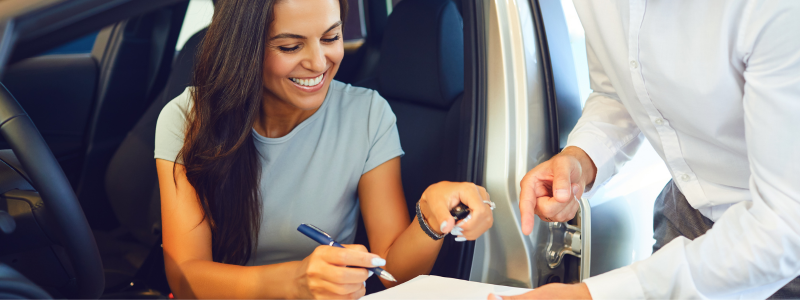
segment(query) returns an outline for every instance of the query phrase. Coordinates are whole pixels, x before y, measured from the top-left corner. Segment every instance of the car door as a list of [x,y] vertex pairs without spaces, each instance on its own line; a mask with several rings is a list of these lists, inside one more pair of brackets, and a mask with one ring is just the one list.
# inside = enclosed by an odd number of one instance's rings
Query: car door
[[574,283],[647,257],[652,246],[652,203],[670,176],[649,144],[643,146],[631,162],[623,168],[617,176],[580,201],[580,210],[572,221],[561,223],[548,223],[536,218],[533,232],[527,236],[521,233],[519,207],[520,181],[527,172],[560,151],[566,144],[567,137],[580,115],[583,102],[590,91],[581,26],[570,1],[537,1],[486,0],[476,4],[477,16],[484,19],[464,26],[474,26],[484,42],[477,46],[482,56],[480,76],[485,83],[485,143],[482,179],[496,204],[494,226],[475,243],[470,280],[503,285],[531,288],[554,282]]
[[[163,1],[164,8],[152,9],[152,4],[137,2],[128,4],[125,9],[119,9],[116,2],[102,1],[74,1],[67,3],[48,4],[43,1],[26,3],[30,8],[40,4],[55,16],[74,15],[76,21],[71,20],[60,22],[54,17],[47,26],[40,24],[29,25],[25,20],[14,20],[15,30],[28,30],[33,32],[19,35],[20,39],[10,53],[1,80],[16,97],[38,127],[60,164],[77,195],[91,225],[96,229],[113,229],[119,225],[108,203],[104,182],[109,160],[136,121],[153,100],[166,81],[174,54],[174,46],[186,8],[186,1]],[[96,7],[97,18],[83,22],[87,9]],[[9,148],[0,138],[0,149]],[[14,13],[7,9],[0,17]],[[113,23],[101,28],[96,25]],[[7,6],[20,5],[8,2]],[[15,41],[7,40],[10,45]]]

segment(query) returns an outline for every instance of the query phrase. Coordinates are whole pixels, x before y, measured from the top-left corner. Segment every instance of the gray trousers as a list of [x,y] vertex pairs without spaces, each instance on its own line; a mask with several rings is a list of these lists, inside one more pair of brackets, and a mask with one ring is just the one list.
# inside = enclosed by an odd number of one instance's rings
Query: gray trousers
[[[683,236],[692,240],[702,235],[712,227],[714,222],[704,216],[697,210],[692,207],[674,183],[671,180],[664,188],[656,200],[654,207],[654,237],[656,241],[653,247],[653,252],[655,252],[675,238],[679,236]],[[769,297],[769,299],[796,299],[800,298],[800,276]]]

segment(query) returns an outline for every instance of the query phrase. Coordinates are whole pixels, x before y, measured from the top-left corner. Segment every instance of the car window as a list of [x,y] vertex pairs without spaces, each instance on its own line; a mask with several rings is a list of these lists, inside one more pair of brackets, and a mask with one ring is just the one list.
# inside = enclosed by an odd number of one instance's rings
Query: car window
[[564,13],[569,33],[570,45],[573,53],[573,57],[581,102],[582,107],[591,92],[589,81],[588,65],[587,60],[585,38],[585,34],[579,18],[571,0],[561,0]]
[[207,27],[211,22],[214,9],[212,0],[191,0],[189,3],[182,27],[176,45],[176,52],[180,51],[188,40],[190,38],[199,31]]
[[98,32],[94,32],[84,36],[53,49],[43,54],[43,55],[62,54],[71,54],[90,53],[92,50],[95,41],[98,34]]
[[353,41],[362,39],[366,37],[366,29],[365,12],[363,0],[349,0],[348,3],[349,4],[347,18],[344,23],[344,28],[343,35],[344,41]]

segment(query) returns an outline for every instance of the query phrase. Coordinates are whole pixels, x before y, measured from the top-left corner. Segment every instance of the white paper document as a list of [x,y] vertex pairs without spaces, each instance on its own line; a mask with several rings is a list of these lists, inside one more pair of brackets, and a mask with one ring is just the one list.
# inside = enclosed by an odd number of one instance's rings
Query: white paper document
[[485,300],[490,293],[504,296],[511,295],[516,295],[531,291],[531,289],[503,286],[435,276],[422,275],[392,288],[366,296],[360,299],[372,300],[387,299],[466,299]]

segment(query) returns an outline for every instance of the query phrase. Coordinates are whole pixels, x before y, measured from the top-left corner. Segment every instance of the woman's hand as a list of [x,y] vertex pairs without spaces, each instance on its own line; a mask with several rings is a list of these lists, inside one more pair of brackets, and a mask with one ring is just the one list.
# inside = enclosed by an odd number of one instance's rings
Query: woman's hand
[[365,268],[350,268],[346,266],[361,267],[375,267],[385,265],[385,260],[374,254],[369,253],[364,245],[342,245],[347,248],[341,248],[323,245],[317,247],[313,253],[305,258],[300,264],[297,270],[295,282],[296,293],[294,293],[295,298],[310,299],[356,299],[365,295],[365,280],[373,274]]
[[[468,182],[440,182],[430,186],[424,191],[420,200],[420,208],[425,219],[433,231],[439,234],[447,232],[457,236],[455,241],[475,240],[493,225],[493,216],[489,205],[482,201],[489,200],[489,196],[484,188]],[[449,211],[460,203],[463,203],[469,207],[471,212],[469,216],[456,224]]]

